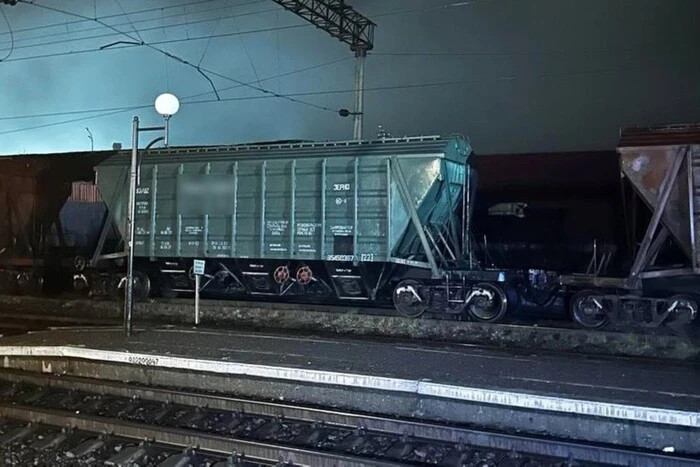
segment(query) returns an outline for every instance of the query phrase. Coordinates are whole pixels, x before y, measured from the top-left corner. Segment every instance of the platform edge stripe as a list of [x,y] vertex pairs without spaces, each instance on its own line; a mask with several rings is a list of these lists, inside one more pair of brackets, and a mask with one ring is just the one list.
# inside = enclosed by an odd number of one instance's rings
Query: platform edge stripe
[[410,393],[425,396],[502,406],[523,408],[641,422],[698,428],[700,424],[700,412],[695,412],[556,397],[479,388],[473,388],[415,380],[317,370],[198,359],[85,348],[68,346],[0,346],[0,357],[61,357],[153,367],[160,367],[223,374],[231,374],[321,384]]
[[92,349],[67,346],[0,346],[0,356],[37,357],[56,357],[71,358],[154,367],[162,367],[181,370],[188,370],[222,374],[230,374],[331,385],[345,386],[411,393],[418,393],[418,381],[387,377],[285,367],[221,361],[217,361],[180,357]]
[[427,382],[419,382],[418,394],[426,396],[460,400],[487,404],[576,414],[581,415],[609,418],[668,425],[694,427],[700,427],[700,413],[679,410],[649,407],[576,399],[564,398],[524,393],[465,387]]

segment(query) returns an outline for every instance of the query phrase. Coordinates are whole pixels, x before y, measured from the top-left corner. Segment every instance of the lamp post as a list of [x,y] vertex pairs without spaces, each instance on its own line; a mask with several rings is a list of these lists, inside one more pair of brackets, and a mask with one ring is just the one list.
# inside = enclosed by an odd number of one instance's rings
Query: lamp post
[[140,164],[138,148],[139,140],[139,133],[143,132],[164,131],[163,135],[156,138],[147,145],[146,150],[161,141],[168,147],[169,119],[179,111],[179,102],[176,96],[169,93],[165,93],[158,96],[155,101],[155,109],[164,119],[164,125],[153,127],[139,127],[139,118],[134,116],[132,124],[132,146],[130,172],[129,199],[127,218],[128,238],[126,245],[128,259],[127,264],[127,274],[125,288],[124,321],[124,331],[127,337],[132,335],[133,294],[134,290],[134,269],[135,211],[137,185],[139,182]]

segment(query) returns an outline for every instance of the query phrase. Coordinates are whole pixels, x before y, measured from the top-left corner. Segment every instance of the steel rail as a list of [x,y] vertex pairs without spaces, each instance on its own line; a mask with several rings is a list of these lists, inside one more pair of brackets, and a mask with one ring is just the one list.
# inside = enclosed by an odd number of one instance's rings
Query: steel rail
[[238,466],[257,467],[277,465],[279,462],[263,462],[255,461],[237,453],[219,454],[196,449],[182,449],[162,443],[153,443],[146,440],[115,436],[87,431],[61,428],[47,424],[23,423],[19,420],[7,418],[0,421],[0,455],[13,465],[62,465],[80,463],[94,465],[119,466],[132,465],[155,465],[159,467],[183,465],[203,466],[226,467],[234,465]]
[[377,462],[363,458],[354,459],[348,456],[307,450],[299,448],[235,439],[230,437],[207,434],[192,430],[151,425],[125,421],[113,418],[85,415],[72,412],[49,409],[38,409],[27,406],[10,405],[0,402],[0,416],[30,423],[39,423],[57,426],[69,426],[74,429],[96,433],[106,433],[127,438],[152,440],[158,443],[185,448],[196,446],[202,450],[226,455],[235,452],[245,453],[246,459],[264,463],[271,461],[291,462],[294,466],[344,466],[349,467],[402,465],[384,462]]
[[[551,439],[540,437],[507,434],[420,421],[400,419],[279,403],[258,401],[227,396],[131,385],[127,383],[97,380],[80,377],[30,374],[19,370],[3,370],[0,374],[0,380],[78,391],[97,392],[104,395],[197,407],[273,417],[384,433],[396,436],[406,436],[447,443],[512,452],[521,454],[574,459],[578,462],[590,462],[610,465],[683,466],[700,465],[697,459],[609,446]],[[250,455],[254,452],[269,453],[271,449],[280,449],[287,453],[290,449],[252,443],[253,451],[244,446],[235,449]],[[225,452],[216,447],[225,441],[220,437],[203,434],[208,444],[200,444],[203,449],[218,452]],[[338,462],[344,456],[325,455],[316,461],[331,459]],[[295,462],[314,454],[302,449]],[[0,403],[0,415],[16,418],[6,411],[7,407]],[[175,430],[172,435],[186,443],[185,434]],[[133,423],[117,420],[118,425]],[[152,437],[160,442],[169,442],[158,437]],[[363,457],[361,465],[374,465],[367,463]],[[127,433],[117,432],[123,436],[132,436]],[[197,432],[191,436],[200,437]],[[352,464],[333,464],[338,465],[356,465]],[[146,427],[138,428],[148,431]]]

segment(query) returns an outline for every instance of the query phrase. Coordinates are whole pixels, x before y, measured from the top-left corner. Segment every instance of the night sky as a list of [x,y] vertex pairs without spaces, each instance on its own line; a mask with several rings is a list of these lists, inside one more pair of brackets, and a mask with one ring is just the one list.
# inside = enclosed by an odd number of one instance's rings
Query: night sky
[[[159,92],[170,91],[181,97],[183,106],[170,127],[172,145],[225,144],[286,139],[345,140],[352,138],[352,119],[338,117],[336,109],[352,107],[354,54],[341,43],[268,0],[37,0],[36,4],[98,19],[125,33],[121,35],[96,22],[27,3],[0,6],[7,18],[0,18],[0,82],[0,154],[90,150],[89,127],[96,149],[108,149],[114,141],[130,146],[131,116],[138,115],[146,125],[161,123],[151,104]],[[365,136],[374,137],[380,123],[394,136],[461,133],[469,137],[475,150],[481,153],[593,150],[614,148],[620,126],[700,122],[700,0],[348,0],[356,9],[377,23],[375,48],[367,60]],[[198,71],[143,45],[99,50],[103,45],[136,38],[207,70],[223,101],[216,101],[209,83]],[[309,106],[238,85],[236,81],[305,101]]]

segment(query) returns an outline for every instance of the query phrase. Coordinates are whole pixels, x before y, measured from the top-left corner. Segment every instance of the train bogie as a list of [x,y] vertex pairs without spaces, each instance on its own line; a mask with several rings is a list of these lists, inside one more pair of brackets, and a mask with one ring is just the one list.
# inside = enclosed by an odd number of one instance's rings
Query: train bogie
[[404,316],[413,318],[418,317],[427,312],[457,316],[469,317],[475,321],[488,322],[498,322],[502,320],[508,311],[509,303],[507,294],[508,284],[504,282],[492,281],[493,282],[453,281],[451,285],[448,279],[441,282],[406,279],[399,282],[395,287],[393,293],[393,303],[398,313]]
[[609,326],[622,327],[633,326],[647,328],[656,328],[662,325],[691,324],[697,319],[700,305],[700,295],[694,294],[676,294],[665,297],[656,297],[630,293],[622,290],[614,291],[598,289],[586,289],[575,292],[570,300],[570,312],[575,322],[584,327],[595,329]]

